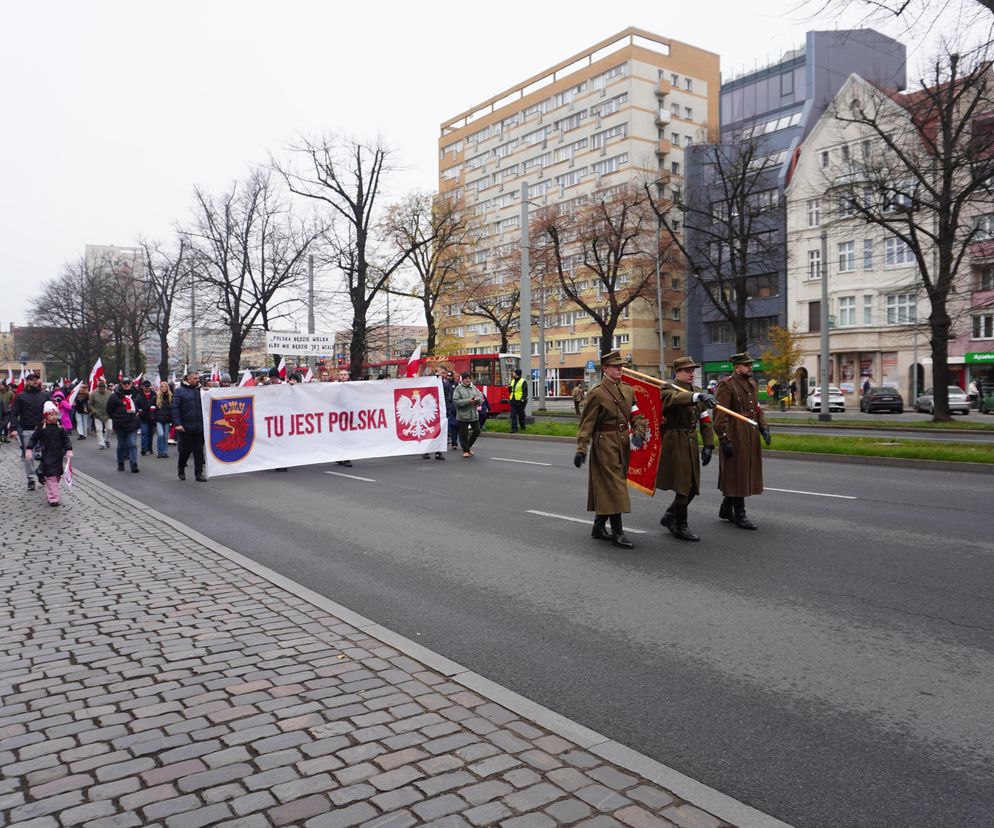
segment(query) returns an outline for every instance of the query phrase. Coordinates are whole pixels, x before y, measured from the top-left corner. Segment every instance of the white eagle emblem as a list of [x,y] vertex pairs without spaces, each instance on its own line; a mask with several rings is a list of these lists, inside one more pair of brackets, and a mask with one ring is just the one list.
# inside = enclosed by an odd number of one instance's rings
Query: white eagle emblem
[[434,431],[439,412],[437,398],[430,394],[422,397],[419,389],[414,389],[411,396],[403,395],[399,396],[396,402],[396,414],[398,422],[403,426],[402,435],[419,439],[429,435]]

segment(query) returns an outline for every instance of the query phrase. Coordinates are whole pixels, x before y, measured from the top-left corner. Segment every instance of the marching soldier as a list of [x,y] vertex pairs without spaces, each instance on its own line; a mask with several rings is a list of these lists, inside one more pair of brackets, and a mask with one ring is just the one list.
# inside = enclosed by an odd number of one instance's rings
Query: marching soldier
[[[692,386],[694,369],[700,367],[691,357],[680,357],[673,362],[674,381],[672,385],[660,388],[663,418],[660,430],[661,460],[657,474],[656,489],[675,491],[675,496],[660,522],[677,540],[696,542],[700,539],[688,526],[688,507],[693,498],[700,493],[701,465],[706,466],[711,460],[714,447],[714,433],[708,412],[715,406],[715,396]],[[698,453],[697,429],[699,425],[704,444]]]
[[752,375],[753,357],[746,352],[732,355],[733,373],[719,382],[716,391],[717,404],[755,420],[760,425],[757,429],[718,410],[715,418],[714,429],[718,436],[721,450],[718,487],[724,495],[718,516],[748,531],[759,528],[746,516],[745,497],[763,493],[762,457],[760,443],[760,434],[768,447],[771,439],[764,412],[758,403],[758,385]]
[[[592,446],[592,457],[589,469],[587,510],[596,513],[591,535],[596,539],[611,541],[614,546],[625,549],[634,547],[623,531],[621,514],[631,512],[627,480],[631,440],[638,446],[644,440],[646,423],[634,403],[634,389],[621,381],[624,362],[619,351],[615,350],[601,356],[601,364],[604,376],[601,382],[587,394],[578,427],[577,449],[573,464],[579,469],[585,461],[588,451]],[[635,427],[635,436],[629,440],[630,425]],[[611,526],[610,533],[605,526],[609,518]]]

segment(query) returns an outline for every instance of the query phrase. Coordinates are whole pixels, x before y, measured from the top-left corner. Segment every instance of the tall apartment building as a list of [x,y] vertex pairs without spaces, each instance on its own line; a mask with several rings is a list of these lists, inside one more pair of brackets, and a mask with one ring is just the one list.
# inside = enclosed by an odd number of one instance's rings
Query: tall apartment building
[[[487,291],[507,292],[517,288],[517,276],[498,263],[497,251],[521,243],[521,182],[528,181],[531,210],[558,203],[566,207],[628,182],[663,181],[678,187],[684,172],[684,148],[713,134],[718,124],[719,57],[713,53],[631,27],[519,83],[443,123],[439,143],[439,193],[458,199],[482,232],[467,265],[485,278]],[[563,396],[586,377],[585,368],[600,357],[599,327],[574,304],[541,290],[533,300],[533,312],[544,314],[547,393]],[[651,371],[660,362],[656,298],[647,301],[635,300],[616,330],[613,344],[638,367]],[[440,302],[443,312],[438,322],[442,336],[464,353],[497,350],[501,340],[493,324],[463,313],[465,297],[454,295]],[[665,273],[664,284],[663,326],[666,362],[685,352],[682,273]],[[512,353],[521,350],[516,331],[509,346]],[[538,335],[532,334],[532,354],[538,355]],[[592,282],[588,287],[592,302],[598,288]]]
[[[852,72],[889,89],[902,90],[906,84],[906,48],[899,42],[871,29],[807,32],[804,46],[786,53],[777,62],[722,81],[720,93],[720,140],[729,145],[746,140],[760,140],[761,151],[773,160],[762,169],[770,197],[782,201],[792,157]],[[705,380],[731,371],[728,358],[736,346],[730,326],[703,291],[688,285],[687,332],[688,351],[702,363]],[[749,349],[758,355],[767,346],[769,326],[787,323],[787,258],[782,253],[775,262],[768,259],[757,262],[753,287],[748,288]],[[703,146],[688,152],[687,190],[706,188],[708,152]],[[786,251],[785,217],[782,212],[774,225],[764,229],[775,234],[770,247]]]

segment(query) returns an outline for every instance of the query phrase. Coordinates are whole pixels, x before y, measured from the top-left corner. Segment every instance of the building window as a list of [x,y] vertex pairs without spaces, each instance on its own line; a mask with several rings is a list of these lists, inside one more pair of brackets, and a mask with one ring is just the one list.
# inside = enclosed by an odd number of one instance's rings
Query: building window
[[679,75],[674,73],[671,73],[671,82],[673,86],[678,86],[679,84]]
[[771,273],[747,278],[746,283],[747,298],[767,298],[779,295],[778,289],[779,285],[778,273]]
[[838,212],[839,218],[848,218],[855,215],[855,208],[853,204],[852,197],[847,193],[843,193],[838,195]]
[[976,231],[974,236],[974,240],[989,240],[994,237],[994,215],[988,214],[989,215],[978,216],[976,220]]
[[676,321],[679,321],[681,317],[681,311],[679,306],[672,308],[671,318]]
[[821,326],[821,305],[820,301],[808,302],[808,332],[820,332]]
[[680,173],[680,163],[676,161],[671,161],[671,170],[672,174],[679,175]]
[[671,135],[671,140],[674,146],[680,146],[680,137],[679,133],[673,132]]
[[850,161],[850,149],[848,145],[842,145],[840,148],[841,156],[842,160],[846,162]]
[[627,345],[630,340],[630,335],[626,333],[624,334],[617,334],[613,336],[612,342],[613,348],[617,349],[623,345]]
[[983,314],[972,317],[972,337],[975,339],[989,339],[994,338],[994,314]]
[[830,161],[830,152],[826,150],[820,152],[820,164],[822,168],[828,168]]
[[887,325],[893,325],[916,323],[916,297],[912,294],[896,294],[887,296],[886,301]]
[[691,107],[684,107],[684,112],[686,120],[693,120],[693,111]]
[[730,324],[725,321],[706,322],[708,341],[709,344],[730,344],[734,342],[734,335]]
[[901,239],[894,237],[889,237],[884,242],[884,263],[886,267],[892,267],[903,266],[914,263],[915,261],[911,248]]
[[693,84],[691,78],[684,78],[686,91],[693,91]]
[[812,199],[807,202],[807,207],[808,227],[816,227],[820,225],[820,199]]
[[628,162],[628,153],[623,153],[603,161],[597,162],[591,165],[591,169],[595,175],[605,175],[616,172],[622,166]]
[[820,279],[822,274],[822,259],[820,249],[808,250],[808,280]]
[[840,273],[851,272],[855,270],[855,245],[853,241],[838,243],[838,269]]
[[856,326],[856,296],[844,296],[839,298],[839,327]]
[[869,239],[863,239],[863,270],[871,270],[873,266],[873,241]]
[[863,325],[873,325],[873,295],[863,295]]
[[793,72],[785,72],[780,74],[780,81],[781,97],[784,97],[792,95],[794,91],[794,83]]
[[978,278],[977,289],[981,291],[990,291],[994,290],[994,267],[983,267],[978,274]]

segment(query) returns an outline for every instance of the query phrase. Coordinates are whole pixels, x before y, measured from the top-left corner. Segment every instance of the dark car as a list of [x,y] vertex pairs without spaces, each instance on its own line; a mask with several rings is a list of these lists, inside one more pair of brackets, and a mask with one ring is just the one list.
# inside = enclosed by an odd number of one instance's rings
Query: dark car
[[896,389],[884,387],[872,387],[860,398],[860,410],[866,413],[889,412],[901,414],[904,410],[902,397]]

